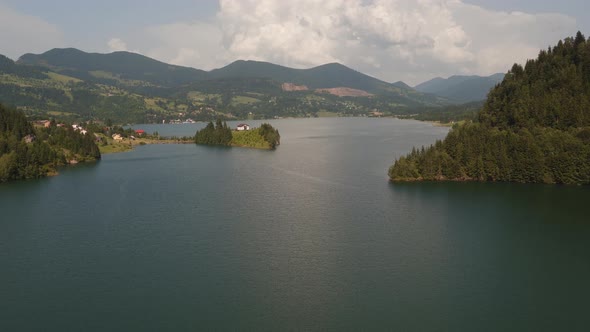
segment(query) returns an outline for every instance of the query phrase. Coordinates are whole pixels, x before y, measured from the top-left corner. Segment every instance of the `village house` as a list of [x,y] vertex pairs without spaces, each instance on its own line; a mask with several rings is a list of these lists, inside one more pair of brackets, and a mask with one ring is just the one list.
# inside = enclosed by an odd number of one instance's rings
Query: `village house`
[[87,134],[87,130],[85,130],[82,126],[75,124],[73,124],[72,127],[74,131],[78,131],[82,134],[85,135]]
[[51,125],[51,121],[49,120],[38,120],[33,122],[34,125],[40,127],[49,128]]
[[139,136],[141,137],[142,136],[145,134],[145,131],[141,129],[137,129],[136,131],[135,129],[135,133]]
[[249,125],[245,124],[238,124],[237,128],[235,129],[238,131],[245,131],[250,129]]
[[123,137],[119,134],[113,134],[112,137],[115,141],[122,141],[123,139]]
[[35,135],[30,134],[24,137],[24,139],[25,143],[29,144],[35,141],[36,138]]

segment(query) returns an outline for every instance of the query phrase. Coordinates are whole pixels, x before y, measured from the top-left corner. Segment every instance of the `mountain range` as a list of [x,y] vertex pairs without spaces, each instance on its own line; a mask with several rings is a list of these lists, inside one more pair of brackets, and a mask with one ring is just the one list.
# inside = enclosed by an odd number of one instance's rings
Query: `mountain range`
[[414,90],[408,86],[403,87],[395,86],[359,72],[337,63],[331,63],[307,69],[295,69],[266,62],[238,60],[222,68],[206,71],[164,63],[139,54],[127,52],[116,52],[108,54],[88,53],[72,48],[65,49],[54,49],[42,54],[25,54],[18,59],[17,64],[40,66],[46,67],[53,71],[80,79],[87,80],[103,80],[118,84],[122,81],[140,81],[163,87],[176,87],[199,81],[234,78],[264,78],[283,83],[292,83],[298,85],[304,85],[310,89],[345,87],[361,90],[371,93],[403,93],[399,90]]
[[438,107],[457,103],[463,99],[444,96],[441,85],[431,84],[430,90],[426,92],[415,89],[402,82],[390,84],[337,63],[331,63],[307,69],[296,69],[264,62],[238,60],[222,68],[207,71],[169,64],[138,54],[127,52],[116,52],[107,54],[89,53],[72,48],[50,50],[42,54],[25,54],[15,62],[5,57],[0,57],[0,101],[23,110],[30,116],[98,120],[110,119],[122,122],[157,122],[179,118],[208,119],[218,117],[230,119],[251,117],[260,118],[291,116],[346,115],[391,115],[410,114],[415,108]]
[[484,77],[480,76],[452,76],[446,79],[438,77],[422,83],[415,86],[414,89],[420,92],[433,94],[459,102],[468,102],[484,100],[491,89],[503,80],[505,74],[498,73],[493,75]]

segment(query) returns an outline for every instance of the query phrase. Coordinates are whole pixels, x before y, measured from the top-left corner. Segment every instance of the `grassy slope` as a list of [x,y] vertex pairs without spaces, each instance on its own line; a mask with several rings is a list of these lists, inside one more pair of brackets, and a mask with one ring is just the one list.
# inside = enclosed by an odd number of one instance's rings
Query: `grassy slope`
[[270,146],[268,142],[266,142],[259,132],[259,127],[251,130],[245,131],[232,131],[232,140],[230,145],[234,146],[243,147],[247,147],[263,149],[270,149]]

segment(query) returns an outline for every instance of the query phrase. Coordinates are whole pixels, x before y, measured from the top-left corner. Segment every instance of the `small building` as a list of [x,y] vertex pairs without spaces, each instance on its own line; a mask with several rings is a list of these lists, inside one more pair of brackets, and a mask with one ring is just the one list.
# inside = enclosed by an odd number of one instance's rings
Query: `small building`
[[137,129],[136,131],[135,129],[135,133],[139,136],[143,136],[145,133],[145,131],[141,129]]
[[122,141],[123,139],[123,137],[119,134],[113,134],[112,137],[115,141]]
[[24,139],[25,143],[29,144],[35,141],[36,138],[35,135],[30,134],[24,137]]
[[249,125],[245,124],[238,124],[238,126],[236,128],[237,131],[245,131],[250,129]]

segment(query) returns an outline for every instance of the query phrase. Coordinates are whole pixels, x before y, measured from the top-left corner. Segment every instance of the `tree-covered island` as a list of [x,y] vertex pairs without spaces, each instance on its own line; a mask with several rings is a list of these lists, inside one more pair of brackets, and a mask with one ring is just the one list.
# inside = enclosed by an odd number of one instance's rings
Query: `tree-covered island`
[[265,149],[275,149],[280,143],[280,136],[279,131],[266,122],[258,128],[249,129],[240,131],[230,129],[226,123],[218,119],[215,124],[209,122],[205,128],[196,132],[195,139],[195,144],[213,145],[228,146],[245,147]]
[[392,181],[444,180],[453,181],[495,181],[529,183],[590,184],[590,42],[579,31],[574,38],[567,38],[556,45],[540,52],[537,59],[527,61],[525,67],[515,64],[502,81],[490,92],[483,108],[474,121],[453,128],[445,139],[427,148],[413,149],[411,153],[398,159],[389,170],[389,176]]

